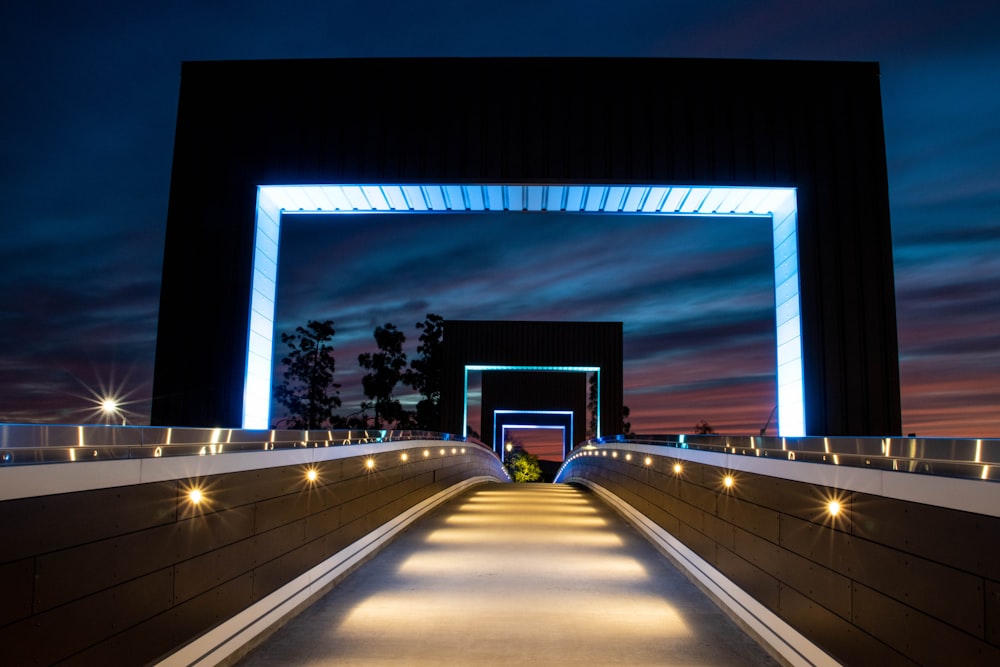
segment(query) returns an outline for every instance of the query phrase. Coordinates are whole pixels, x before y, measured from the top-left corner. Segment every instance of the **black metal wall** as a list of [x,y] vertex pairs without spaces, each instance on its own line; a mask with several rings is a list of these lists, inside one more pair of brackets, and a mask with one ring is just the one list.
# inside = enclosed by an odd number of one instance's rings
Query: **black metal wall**
[[[505,481],[499,460],[484,448],[469,446],[466,454],[439,454],[438,442],[414,442],[410,449],[319,462],[314,466],[319,476],[315,485],[305,482],[303,464],[199,477],[208,499],[196,508],[186,501],[186,479],[0,501],[0,521],[5,535],[0,545],[0,647],[0,663],[7,665],[143,665],[161,658],[258,601],[423,500],[462,481],[482,475]],[[375,470],[366,468],[364,458],[375,458]],[[429,446],[432,454],[426,458],[421,451]],[[408,462],[399,459],[408,450]]]
[[[464,368],[468,364],[526,366],[585,366],[600,367],[601,430],[606,434],[620,433],[622,427],[623,369],[623,343],[622,322],[550,322],[472,321],[446,320],[444,324],[441,404],[442,426],[447,432],[462,433],[463,423]],[[485,392],[482,408],[486,408]]]
[[895,309],[885,152],[877,64],[667,59],[387,59],[187,63],[183,64],[162,283],[152,417],[153,424],[238,426],[245,364],[255,189],[258,184],[319,183],[588,183],[789,186],[798,188],[800,268],[807,433],[825,435],[894,435],[901,431]]

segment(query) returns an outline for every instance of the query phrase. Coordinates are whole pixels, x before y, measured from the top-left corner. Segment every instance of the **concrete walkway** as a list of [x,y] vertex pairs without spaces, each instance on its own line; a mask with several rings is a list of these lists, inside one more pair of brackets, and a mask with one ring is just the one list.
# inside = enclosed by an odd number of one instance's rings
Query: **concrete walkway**
[[246,666],[277,665],[454,665],[772,665],[776,663],[630,526],[591,494],[568,485],[494,485],[478,486],[425,517],[310,608],[289,623],[239,663]]

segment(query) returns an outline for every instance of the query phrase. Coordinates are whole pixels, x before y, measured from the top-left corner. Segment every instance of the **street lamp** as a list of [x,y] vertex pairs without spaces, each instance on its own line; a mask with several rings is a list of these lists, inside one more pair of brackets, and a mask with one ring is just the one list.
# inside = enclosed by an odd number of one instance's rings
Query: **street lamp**
[[121,417],[123,426],[126,425],[126,416],[121,412],[119,404],[116,398],[112,397],[107,397],[102,399],[100,405],[101,410],[109,421],[113,418]]

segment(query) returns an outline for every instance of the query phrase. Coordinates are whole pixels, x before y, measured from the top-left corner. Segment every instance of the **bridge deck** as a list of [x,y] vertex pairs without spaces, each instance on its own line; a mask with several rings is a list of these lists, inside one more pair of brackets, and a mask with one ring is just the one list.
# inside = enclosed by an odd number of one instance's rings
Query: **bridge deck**
[[241,665],[494,665],[498,664],[591,665],[762,665],[777,664],[694,586],[614,512],[585,491],[565,485],[494,485],[478,486],[446,504],[415,525],[309,609],[302,613],[245,658]]

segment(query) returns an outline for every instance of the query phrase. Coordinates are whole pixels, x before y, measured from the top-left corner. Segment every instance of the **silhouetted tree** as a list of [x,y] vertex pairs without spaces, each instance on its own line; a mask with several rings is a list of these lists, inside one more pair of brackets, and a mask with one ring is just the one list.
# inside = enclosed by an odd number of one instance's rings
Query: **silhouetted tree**
[[622,434],[627,435],[631,435],[631,422],[629,421],[630,413],[630,408],[627,406],[623,406],[622,409],[623,419],[622,430]]
[[298,326],[293,334],[281,333],[281,340],[290,350],[281,361],[285,368],[283,380],[274,390],[274,399],[287,410],[287,416],[278,422],[292,429],[313,429],[334,426],[337,419],[333,414],[333,410],[340,407],[339,384],[333,382],[335,363],[331,341],[335,333],[333,321],[327,320],[322,322],[309,320],[305,327]]
[[711,434],[715,433],[713,428],[706,420],[702,419],[695,425],[694,430],[694,434]]
[[416,351],[419,357],[410,361],[410,369],[403,375],[403,382],[417,391],[422,397],[416,406],[413,422],[415,428],[434,430],[439,430],[441,422],[440,413],[440,401],[442,377],[442,363],[441,354],[443,339],[444,318],[434,313],[428,313],[424,321],[416,324],[417,329],[421,331]]
[[363,392],[371,401],[362,404],[363,409],[374,409],[374,428],[381,428],[383,423],[408,425],[408,416],[402,408],[399,400],[393,397],[393,392],[402,379],[403,370],[406,366],[407,359],[402,347],[406,336],[390,323],[375,328],[374,336],[379,352],[360,354],[358,358],[361,367],[371,371],[362,378]]

